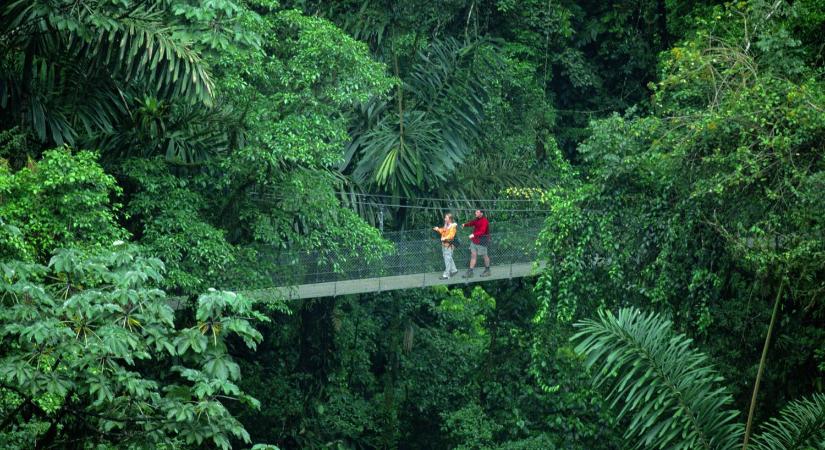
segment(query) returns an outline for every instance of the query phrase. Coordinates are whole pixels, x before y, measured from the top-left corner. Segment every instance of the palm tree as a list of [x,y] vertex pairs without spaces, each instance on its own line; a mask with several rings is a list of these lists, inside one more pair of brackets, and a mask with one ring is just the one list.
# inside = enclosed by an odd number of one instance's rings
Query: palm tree
[[[627,417],[630,422],[624,437],[639,448],[654,449],[732,449],[741,447],[745,426],[736,420],[739,414],[732,407],[732,399],[722,384],[722,378],[711,366],[706,355],[691,348],[692,341],[684,335],[675,333],[671,322],[654,313],[645,314],[635,308],[624,308],[615,316],[609,311],[600,312],[597,320],[585,320],[574,324],[580,331],[570,339],[578,343],[575,351],[585,357],[585,366],[592,371],[595,383],[608,389],[608,397],[612,407],[619,407],[619,417]],[[811,398],[790,402],[776,418],[767,421],[752,441],[750,448],[763,450],[794,449],[825,449],[825,395],[815,394]]]
[[4,124],[27,125],[39,140],[56,144],[73,143],[82,133],[111,132],[119,116],[128,114],[132,98],[147,95],[186,99],[191,102],[211,103],[213,91],[211,78],[191,38],[194,31],[175,17],[168,2],[156,0],[114,2],[99,0],[76,1],[70,0],[14,0],[0,6],[0,115]]
[[[453,39],[435,40],[418,53],[412,66],[404,81],[400,81],[392,102],[374,100],[360,109],[352,131],[353,139],[347,150],[343,170],[352,164],[352,178],[357,184],[372,185],[383,191],[408,196],[419,190],[427,190],[444,181],[464,159],[479,136],[487,87],[482,82],[478,74],[478,64],[496,64],[482,41],[466,44]],[[392,62],[395,75],[400,78],[397,57]]]

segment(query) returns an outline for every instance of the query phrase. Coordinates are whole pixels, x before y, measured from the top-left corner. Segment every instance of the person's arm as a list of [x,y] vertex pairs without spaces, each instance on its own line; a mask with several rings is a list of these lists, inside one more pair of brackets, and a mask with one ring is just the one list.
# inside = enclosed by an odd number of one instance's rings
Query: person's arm
[[470,221],[463,224],[462,223],[462,227],[475,226],[476,222],[480,219],[474,219]]
[[438,232],[440,236],[440,240],[443,241],[445,240],[445,236],[446,234],[449,230],[449,228],[434,227],[433,229]]

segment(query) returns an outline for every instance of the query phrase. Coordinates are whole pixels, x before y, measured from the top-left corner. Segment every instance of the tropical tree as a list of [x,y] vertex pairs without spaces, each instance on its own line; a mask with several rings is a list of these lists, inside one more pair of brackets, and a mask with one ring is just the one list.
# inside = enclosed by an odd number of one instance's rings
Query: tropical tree
[[[761,411],[816,388],[820,384],[813,359],[822,339],[822,284],[825,255],[823,244],[823,163],[820,138],[825,131],[823,87],[816,68],[805,64],[813,43],[800,41],[786,34],[788,18],[806,11],[804,4],[745,2],[712,9],[701,21],[694,37],[681,42],[662,56],[660,80],[654,86],[652,114],[636,109],[592,122],[589,137],[578,146],[579,174],[545,197],[551,216],[541,240],[555,264],[548,266],[537,286],[546,306],[539,319],[573,320],[579,305],[591,305],[594,297],[607,306],[646,305],[671,314],[675,322],[719,361],[718,369],[728,377],[740,377],[745,366],[751,381],[760,369],[758,348],[784,352],[765,340],[761,326],[772,321],[782,325],[778,345],[793,342],[797,353],[807,355],[781,366],[781,371],[765,371],[763,383],[774,388],[754,399],[752,386],[733,385],[736,406],[761,403]],[[789,376],[798,380],[792,387],[783,382]]]
[[260,36],[260,40],[246,45],[240,38],[202,52],[208,56],[215,93],[215,104],[209,108],[180,99],[148,95],[137,100],[131,115],[120,122],[118,132],[95,141],[106,149],[101,160],[125,188],[125,225],[146,250],[163,258],[168,270],[164,287],[178,294],[195,294],[210,286],[267,287],[273,284],[273,273],[286,267],[277,263],[280,253],[324,251],[318,264],[337,263],[355,255],[354,247],[372,256],[387,248],[374,229],[368,226],[351,211],[340,208],[335,192],[341,181],[334,173],[347,142],[348,108],[390,89],[391,83],[383,65],[371,59],[366,48],[326,20],[283,9],[268,2],[245,2],[236,14],[243,35]]
[[220,448],[229,448],[231,437],[250,442],[242,425],[228,412],[225,402],[241,402],[254,408],[259,402],[242,392],[236,383],[240,378],[239,367],[228,354],[228,344],[235,336],[253,350],[261,338],[251,322],[267,318],[251,310],[249,301],[233,293],[212,290],[198,298],[196,316],[187,326],[175,327],[173,306],[178,303],[153,286],[162,281],[163,265],[157,258],[141,256],[137,249],[117,241],[110,249],[91,252],[59,249],[46,265],[9,260],[0,264],[0,347],[0,389],[4,396],[1,432],[7,445],[44,448],[76,446],[76,439],[126,448],[142,448],[179,443],[200,444],[207,441]]
[[0,217],[4,225],[15,229],[20,239],[1,239],[0,245],[5,244],[6,251],[0,250],[0,259],[9,260],[15,259],[42,263],[46,263],[56,249],[65,248],[95,247],[103,243],[126,238],[129,234],[118,225],[119,204],[111,200],[122,192],[115,179],[101,168],[97,161],[98,155],[87,151],[73,152],[67,147],[45,151],[39,161],[30,160],[27,167],[14,172],[5,160],[0,160]]
[[[134,98],[144,95],[183,98],[190,102],[210,104],[214,101],[213,82],[199,49],[211,45],[220,45],[223,25],[230,26],[237,9],[232,2],[226,1],[207,8],[202,4],[190,4],[186,2],[136,1],[117,2],[104,0],[87,1],[80,4],[70,1],[34,1],[20,0],[5,3],[0,10],[0,97],[3,124],[26,124],[40,141],[58,144],[73,143],[84,134],[113,132],[120,116],[129,114]],[[210,10],[215,14],[229,16],[222,26],[210,28],[203,22],[191,27],[204,12]]]
[[[591,372],[596,384],[604,388],[614,407],[618,407],[619,416],[627,419],[625,438],[640,448],[671,449],[732,449],[741,446],[744,426],[736,421],[738,414],[732,407],[732,398],[721,383],[722,379],[711,365],[707,356],[691,348],[692,340],[674,331],[672,322],[655,313],[643,313],[635,308],[622,308],[616,316],[608,310],[601,311],[597,319],[584,320],[574,324],[580,331],[570,339],[577,342],[576,352],[582,355],[585,365]],[[812,398],[789,403],[778,416],[765,424],[762,432],[753,438],[753,447],[761,449],[784,449],[825,448],[825,396],[816,393]]]
[[[409,197],[414,192],[432,190],[450,176],[478,142],[483,119],[485,88],[478,74],[479,65],[490,65],[495,63],[489,47],[483,42],[461,43],[453,38],[433,42],[418,52],[412,66],[389,103],[368,104],[364,109],[365,123],[356,125],[352,141],[348,147],[346,161],[357,155],[352,179],[359,185],[373,184],[383,191]],[[396,77],[399,77],[397,56],[393,63]]]

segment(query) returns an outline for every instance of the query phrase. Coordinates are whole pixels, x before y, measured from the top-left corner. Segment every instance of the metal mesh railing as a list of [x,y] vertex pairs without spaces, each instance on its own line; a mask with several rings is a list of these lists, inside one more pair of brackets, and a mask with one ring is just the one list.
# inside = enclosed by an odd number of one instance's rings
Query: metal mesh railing
[[[262,263],[278,268],[271,280],[274,286],[300,285],[335,281],[352,280],[443,271],[444,267],[439,235],[435,231],[418,229],[384,233],[383,237],[393,244],[393,250],[384,255],[373,255],[356,249],[340,252],[315,251],[261,252]],[[542,220],[495,222],[491,224],[491,232],[488,252],[493,265],[500,265],[533,262],[536,257],[536,240],[544,221]],[[463,229],[459,228],[457,234],[459,243],[454,252],[454,260],[460,270],[467,268],[470,257],[469,249],[471,228]],[[477,267],[483,266],[483,258],[479,257]]]

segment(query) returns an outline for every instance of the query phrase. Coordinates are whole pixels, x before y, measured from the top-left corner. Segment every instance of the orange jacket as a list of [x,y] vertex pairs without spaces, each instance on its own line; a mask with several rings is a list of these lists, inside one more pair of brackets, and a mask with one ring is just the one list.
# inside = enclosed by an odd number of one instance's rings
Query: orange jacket
[[446,227],[439,227],[435,229],[439,232],[441,237],[442,245],[446,247],[454,245],[452,242],[455,237],[457,227],[457,223],[452,223]]

